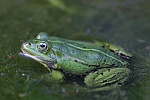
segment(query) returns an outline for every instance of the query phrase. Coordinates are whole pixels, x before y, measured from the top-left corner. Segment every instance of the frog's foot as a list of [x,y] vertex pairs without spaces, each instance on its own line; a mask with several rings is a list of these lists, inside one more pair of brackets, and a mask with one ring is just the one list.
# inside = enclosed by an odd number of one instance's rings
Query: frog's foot
[[63,73],[59,71],[51,69],[51,72],[46,74],[42,75],[41,79],[42,77],[42,81],[43,80],[50,83],[61,83],[65,81],[65,78]]
[[105,68],[103,69],[98,69],[97,71],[93,72],[92,72],[88,75],[85,77],[85,81],[84,81],[88,87],[90,87],[92,88],[87,90],[89,91],[104,91],[113,89],[119,87],[125,83],[128,78],[130,73],[131,73],[130,69],[126,68]]
[[94,40],[94,44],[98,46],[105,47],[103,48],[108,48],[110,50],[123,58],[129,59],[133,57],[133,55],[124,50],[122,47],[116,45],[103,41],[99,42],[99,41]]

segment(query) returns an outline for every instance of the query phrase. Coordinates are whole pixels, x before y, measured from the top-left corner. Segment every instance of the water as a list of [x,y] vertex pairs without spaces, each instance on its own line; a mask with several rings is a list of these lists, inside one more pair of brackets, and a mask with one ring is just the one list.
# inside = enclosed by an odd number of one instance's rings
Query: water
[[[150,5],[149,7],[150,2],[147,0],[125,0],[127,1],[114,0],[116,1],[110,0],[105,1],[101,0],[58,0],[0,0],[0,34],[1,36],[0,43],[0,94],[1,100],[18,99],[38,100],[43,99],[51,99],[56,100],[63,99],[82,100],[86,99],[90,100],[95,99],[95,100],[104,99],[111,99],[118,100],[116,99],[133,100],[148,100],[150,92],[150,39],[149,41],[150,35],[150,11],[149,13]],[[18,54],[21,50],[20,49],[22,43],[29,39],[34,38],[40,32],[46,32],[50,35],[57,36],[64,38],[79,40],[88,40],[90,41],[94,39],[98,40],[103,39],[115,44],[119,45],[123,47],[128,51],[134,54],[134,59],[129,61],[132,74],[127,84],[121,88],[110,91],[104,92],[88,93],[82,92],[78,92],[78,85],[75,80],[71,81],[70,84],[60,83],[62,84],[53,84],[49,83],[48,79],[43,79],[40,77],[49,71],[34,60],[28,59],[18,56]]]

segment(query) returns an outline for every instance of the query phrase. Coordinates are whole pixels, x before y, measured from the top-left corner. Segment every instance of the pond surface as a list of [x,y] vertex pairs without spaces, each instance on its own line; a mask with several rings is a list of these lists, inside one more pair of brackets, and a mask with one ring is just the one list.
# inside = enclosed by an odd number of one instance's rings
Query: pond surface
[[[147,0],[122,0],[124,1],[116,0],[59,0],[0,0],[0,34],[1,36],[0,43],[0,99],[3,100],[15,99],[40,100],[47,100],[51,99],[55,100],[66,99],[70,100],[70,98],[73,100],[100,100],[98,99],[116,100],[120,99],[127,100],[149,100],[150,96],[150,26],[150,2]],[[94,39],[100,40],[103,39],[107,41],[121,46],[134,55],[134,59],[129,61],[132,74],[127,84],[118,89],[115,89],[111,91],[91,93],[78,92],[76,81],[74,80],[69,83],[57,84],[51,84],[48,80],[40,78],[44,73],[49,73],[47,69],[37,62],[36,61],[18,56],[18,54],[21,50],[20,51],[21,44],[29,39],[35,38],[38,33],[43,31],[48,33],[51,36],[55,36],[64,38],[69,39],[90,41]]]

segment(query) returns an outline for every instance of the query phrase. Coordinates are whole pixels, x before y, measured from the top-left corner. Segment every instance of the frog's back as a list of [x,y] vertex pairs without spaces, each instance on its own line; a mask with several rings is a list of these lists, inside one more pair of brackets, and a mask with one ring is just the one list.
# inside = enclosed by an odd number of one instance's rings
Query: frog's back
[[93,66],[124,66],[128,64],[128,63],[119,57],[109,50],[105,48],[97,46],[91,43],[82,42],[78,41],[69,40],[55,37],[50,37],[48,41],[51,45],[51,47],[54,51],[59,52],[63,54],[63,56],[57,58],[60,58],[57,60],[75,60],[73,61],[78,62],[86,65]]

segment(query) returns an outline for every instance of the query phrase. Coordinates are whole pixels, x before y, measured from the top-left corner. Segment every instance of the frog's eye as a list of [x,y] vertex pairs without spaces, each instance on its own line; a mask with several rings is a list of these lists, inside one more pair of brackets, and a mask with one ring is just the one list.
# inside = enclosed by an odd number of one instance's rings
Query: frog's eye
[[48,43],[46,42],[40,42],[37,46],[37,47],[40,53],[41,52],[46,52],[48,49]]

